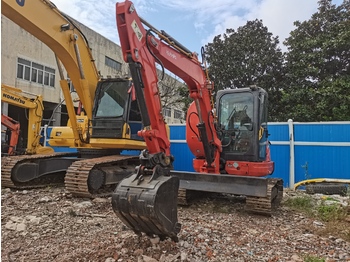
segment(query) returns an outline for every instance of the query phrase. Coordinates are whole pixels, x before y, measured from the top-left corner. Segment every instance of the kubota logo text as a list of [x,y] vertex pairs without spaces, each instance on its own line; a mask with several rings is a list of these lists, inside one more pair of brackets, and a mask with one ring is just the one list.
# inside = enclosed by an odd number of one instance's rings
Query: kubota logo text
[[167,50],[166,49],[166,54],[172,58],[174,59],[178,59],[177,58],[176,54],[173,53]]

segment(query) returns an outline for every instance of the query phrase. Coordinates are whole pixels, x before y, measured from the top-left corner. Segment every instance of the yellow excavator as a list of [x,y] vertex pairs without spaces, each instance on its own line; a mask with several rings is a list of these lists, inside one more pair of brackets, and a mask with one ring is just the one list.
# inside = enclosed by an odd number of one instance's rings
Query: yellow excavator
[[[131,79],[113,78],[101,79],[95,65],[89,44],[83,33],[71,18],[58,10],[54,4],[47,0],[16,1],[10,0],[2,0],[2,14],[46,44],[55,53],[60,77],[60,84],[64,97],[69,118],[67,126],[53,128],[50,135],[50,146],[69,146],[77,149],[77,153],[54,153],[46,155],[30,155],[6,157],[2,159],[1,168],[1,177],[3,186],[18,188],[34,187],[46,184],[49,176],[65,173],[65,186],[73,195],[87,197],[99,196],[111,193],[118,182],[133,171],[139,160],[137,156],[120,155],[122,150],[140,150],[146,147],[143,139],[137,136],[137,132],[142,128],[142,122]],[[66,70],[82,105],[84,114],[77,115],[75,109],[68,82],[64,77],[62,63]]]
[[[9,150],[4,150],[8,152],[8,155],[25,154],[31,155],[34,154],[50,154],[55,151],[50,147],[45,146],[41,145],[40,141],[41,135],[41,125],[43,117],[43,111],[44,109],[42,96],[30,93],[17,88],[2,84],[1,87],[1,101],[17,107],[23,108],[28,111],[28,124],[27,145],[23,148],[18,148],[18,137],[16,143],[14,142],[10,143]],[[16,147],[16,150],[13,150],[13,147]],[[4,116],[4,118],[9,119]],[[2,149],[2,154],[4,153]],[[12,140],[12,136],[10,139]]]

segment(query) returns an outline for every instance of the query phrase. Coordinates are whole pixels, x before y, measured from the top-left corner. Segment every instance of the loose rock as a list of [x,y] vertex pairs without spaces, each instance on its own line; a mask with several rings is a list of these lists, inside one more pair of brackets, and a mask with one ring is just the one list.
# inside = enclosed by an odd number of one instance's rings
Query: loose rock
[[90,200],[71,197],[63,188],[36,189],[16,192],[8,189],[2,189],[2,214],[1,261],[8,261],[8,253],[16,249],[10,256],[13,261],[60,261],[145,262],[203,262],[249,262],[260,261],[283,262],[287,261],[294,262],[303,261],[308,255],[327,261],[350,261],[350,243],[335,234],[320,236],[315,230],[324,229],[324,223],[316,221],[283,206],[269,218],[244,212],[244,203],[230,198],[204,198],[196,200],[191,206],[178,208],[178,215],[182,228],[178,236],[180,241],[176,243],[169,240],[162,241],[158,238],[140,237],[122,223],[113,212],[109,197]]

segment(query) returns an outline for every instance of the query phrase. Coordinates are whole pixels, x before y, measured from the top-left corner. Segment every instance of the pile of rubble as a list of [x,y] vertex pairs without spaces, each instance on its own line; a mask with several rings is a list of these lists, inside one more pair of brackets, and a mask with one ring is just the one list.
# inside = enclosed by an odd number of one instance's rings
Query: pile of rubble
[[[1,193],[2,203],[1,220],[2,224],[1,253],[1,261],[85,261],[120,262],[124,261],[151,262],[162,261],[166,262],[179,261],[303,261],[308,257],[323,258],[327,261],[350,261],[350,243],[335,234],[320,237],[315,233],[323,224],[283,206],[271,217],[267,217],[245,213],[243,201],[232,198],[208,198],[196,200],[190,207],[179,207],[179,221],[182,225],[178,244],[169,240],[161,241],[157,238],[138,237],[123,224],[113,212],[110,198],[87,199],[73,198],[62,188],[47,188],[34,190],[14,191],[3,188]],[[349,199],[345,197],[338,197],[345,204],[349,204]],[[285,199],[293,196],[294,192],[285,192]]]

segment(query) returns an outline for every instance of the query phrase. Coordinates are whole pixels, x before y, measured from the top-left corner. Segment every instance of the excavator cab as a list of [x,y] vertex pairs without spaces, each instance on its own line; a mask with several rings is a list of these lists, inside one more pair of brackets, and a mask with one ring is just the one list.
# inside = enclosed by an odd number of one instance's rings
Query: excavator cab
[[[140,111],[134,92],[133,84],[131,79],[121,78],[108,78],[99,80],[96,89],[91,121],[85,114],[77,116],[77,122],[83,140],[87,142],[87,151],[91,148],[98,148],[113,149],[113,153],[119,153],[123,150],[139,150],[145,147],[143,138],[137,135],[137,132],[143,128]],[[51,132],[50,141],[50,146],[74,146],[74,138],[70,119],[66,127],[54,127]],[[82,147],[80,151],[86,151]]]
[[[236,161],[249,162],[251,166],[255,163],[264,162],[269,159],[267,120],[267,94],[264,89],[256,87],[251,88],[229,89],[218,91],[216,103],[217,104],[218,126],[217,132],[222,144],[221,159],[225,159],[226,163],[225,168],[227,173],[235,173],[234,169],[229,169],[227,163],[232,163]],[[254,176],[264,176],[271,173],[271,166],[268,164],[268,170],[261,168]]]
[[104,79],[99,81],[96,92],[93,110],[92,128],[91,135],[92,138],[126,138],[141,139],[137,136],[137,131],[141,130],[141,117],[134,94],[132,82],[130,79]]

